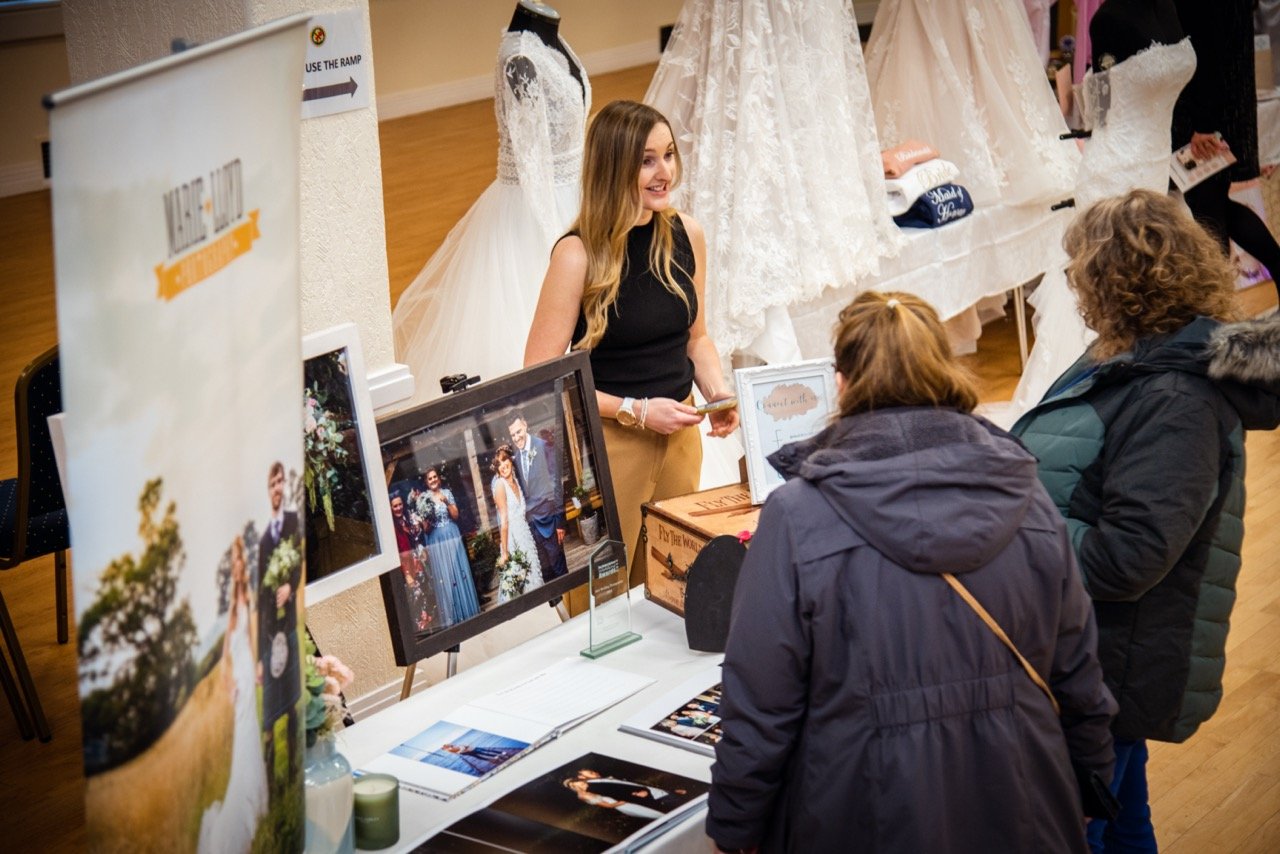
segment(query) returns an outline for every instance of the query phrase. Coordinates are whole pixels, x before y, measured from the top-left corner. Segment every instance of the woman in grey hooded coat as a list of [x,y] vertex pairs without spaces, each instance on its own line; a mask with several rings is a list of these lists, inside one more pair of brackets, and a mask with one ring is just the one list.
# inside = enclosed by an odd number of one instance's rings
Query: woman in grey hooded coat
[[[1113,758],[1108,726],[1115,709],[1095,653],[1096,629],[1063,522],[1036,476],[1036,460],[1007,434],[970,413],[978,400],[971,384],[953,360],[933,308],[911,295],[867,293],[842,311],[835,335],[841,417],[813,439],[783,448],[770,460],[789,480],[767,500],[739,579],[724,666],[723,733],[713,768],[707,831],[722,851],[903,852],[1086,851],[1083,814],[1101,808],[1092,798],[1109,780]],[[944,579],[951,572],[987,611],[1050,690],[1062,714],[996,634]]]

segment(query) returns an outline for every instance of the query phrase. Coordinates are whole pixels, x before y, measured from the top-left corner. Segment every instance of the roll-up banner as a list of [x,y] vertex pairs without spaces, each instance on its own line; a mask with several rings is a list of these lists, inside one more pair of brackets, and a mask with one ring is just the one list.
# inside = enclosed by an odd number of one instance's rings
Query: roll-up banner
[[304,831],[300,648],[303,566],[298,504],[302,456],[302,379],[299,308],[299,106],[307,17],[298,15],[48,97],[54,177],[52,189],[59,335],[69,482],[89,844],[92,851],[301,851]]

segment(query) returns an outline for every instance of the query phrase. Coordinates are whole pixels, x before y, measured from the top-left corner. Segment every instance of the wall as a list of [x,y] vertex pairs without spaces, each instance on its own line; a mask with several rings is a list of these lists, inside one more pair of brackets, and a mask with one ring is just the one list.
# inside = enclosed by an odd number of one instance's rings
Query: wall
[[[463,5],[455,0],[370,0],[370,10],[380,79],[378,93],[380,116],[390,118],[489,97],[493,90],[493,64],[500,35],[510,22],[515,0],[480,0]],[[561,34],[592,75],[657,61],[659,54],[659,27],[675,22],[683,0],[552,0],[551,4],[561,14]]]
[[0,9],[0,115],[0,197],[38,190],[45,186],[39,144],[48,138],[47,116],[41,104],[42,96],[69,84],[65,48],[59,23],[60,15],[57,9],[46,10],[39,25],[31,26],[28,15]]

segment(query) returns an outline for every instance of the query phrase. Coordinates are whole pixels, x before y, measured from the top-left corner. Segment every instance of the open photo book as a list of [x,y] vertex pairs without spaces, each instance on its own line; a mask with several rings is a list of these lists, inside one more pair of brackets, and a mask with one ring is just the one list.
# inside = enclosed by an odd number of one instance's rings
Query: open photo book
[[619,726],[619,730],[712,757],[721,736],[718,709],[721,697],[721,668],[719,661],[636,712]]
[[404,789],[448,801],[507,765],[587,719],[653,683],[654,679],[609,668],[580,658],[567,659],[520,682],[477,699],[457,709],[363,766],[362,771],[392,774]]
[[710,783],[597,753],[588,753],[532,780],[451,825],[413,849],[416,854],[441,854],[447,852],[514,852],[521,854],[596,854],[600,852],[632,852],[649,843],[689,815],[704,808]]

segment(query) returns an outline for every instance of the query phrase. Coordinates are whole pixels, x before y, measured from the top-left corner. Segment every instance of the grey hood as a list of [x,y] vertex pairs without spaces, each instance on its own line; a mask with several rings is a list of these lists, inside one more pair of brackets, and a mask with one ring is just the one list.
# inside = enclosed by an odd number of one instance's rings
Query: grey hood
[[813,438],[783,447],[768,459],[785,478],[802,478],[814,485],[842,519],[879,552],[903,568],[919,573],[966,572],[987,564],[1012,541],[1040,487],[1035,459],[1017,440],[983,419],[956,411],[930,407],[886,409],[842,418]]
[[1245,429],[1275,429],[1280,423],[1280,313],[1264,319],[1223,325],[1211,331],[1207,342],[1208,372],[1239,414]]

